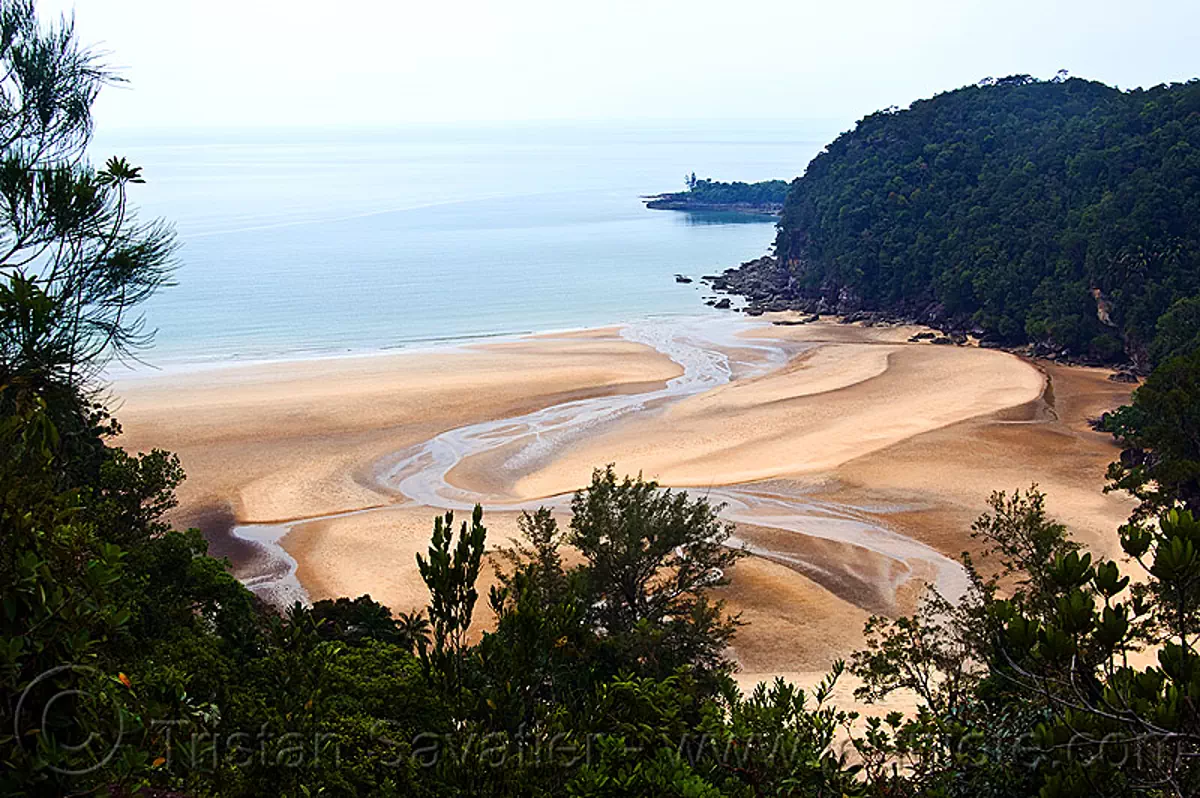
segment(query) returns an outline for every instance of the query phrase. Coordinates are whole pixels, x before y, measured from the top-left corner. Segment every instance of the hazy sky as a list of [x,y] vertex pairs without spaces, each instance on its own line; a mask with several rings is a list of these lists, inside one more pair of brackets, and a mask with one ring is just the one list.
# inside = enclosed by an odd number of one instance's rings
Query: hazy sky
[[104,91],[96,111],[103,128],[265,125],[366,125],[468,120],[704,118],[822,118],[846,120],[991,76],[1024,73],[1050,78],[1059,68],[1127,88],[1200,76],[1200,0],[1011,0],[985,3],[972,0],[885,1],[807,0],[508,0],[459,2],[420,0],[38,0],[44,18],[74,8],[80,37],[103,48],[130,84]]

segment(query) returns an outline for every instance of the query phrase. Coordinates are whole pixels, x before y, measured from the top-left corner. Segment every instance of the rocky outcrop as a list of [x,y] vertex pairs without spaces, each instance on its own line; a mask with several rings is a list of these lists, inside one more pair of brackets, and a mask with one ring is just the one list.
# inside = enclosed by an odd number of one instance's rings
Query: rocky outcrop
[[1128,384],[1135,384],[1139,382],[1139,376],[1133,371],[1129,369],[1122,369],[1108,376],[1109,381]]
[[[841,316],[844,323],[917,321],[903,314],[867,310],[862,299],[846,288],[832,288],[815,292],[801,288],[792,271],[771,256],[763,256],[717,275],[706,275],[700,278],[716,291],[746,297],[747,304],[743,311],[750,315],[760,315],[765,312],[798,311],[816,316],[827,315]],[[936,312],[921,314],[928,317],[937,316]]]
[[796,319],[773,320],[772,324],[776,326],[798,326],[812,323],[820,320],[820,314],[814,314]]
[[[922,341],[943,345],[963,345],[973,337],[982,348],[1002,349],[1026,356],[1059,362],[1101,366],[1109,364],[1070,352],[1048,341],[1021,344],[992,338],[966,314],[950,314],[940,302],[901,303],[885,308],[873,308],[854,292],[844,287],[829,285],[815,289],[802,285],[795,275],[804,271],[801,264],[790,269],[773,256],[764,256],[718,274],[702,276],[701,280],[718,292],[742,296],[748,301],[741,311],[755,317],[767,312],[795,311],[809,314],[839,316],[842,324],[860,323],[871,326],[895,326],[912,324],[930,327],[941,332],[943,336],[927,333],[912,337],[914,342]],[[1117,381],[1137,380],[1137,368],[1127,368],[1113,377]],[[728,307],[722,302],[716,307]]]
[[[780,266],[775,258],[765,256],[716,275],[705,275],[702,280],[709,283],[714,290],[744,296],[751,306],[760,307],[764,310],[788,310],[795,293],[793,281],[788,269]],[[788,305],[779,307],[767,307],[775,304]]]

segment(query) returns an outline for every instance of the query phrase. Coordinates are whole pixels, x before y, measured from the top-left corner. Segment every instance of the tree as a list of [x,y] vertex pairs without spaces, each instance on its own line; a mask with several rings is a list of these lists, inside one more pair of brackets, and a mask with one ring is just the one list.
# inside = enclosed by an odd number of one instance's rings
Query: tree
[[1117,410],[1106,418],[1104,425],[1124,447],[1120,460],[1111,465],[1108,474],[1111,483],[1106,490],[1125,490],[1140,500],[1137,518],[1150,517],[1180,502],[1194,513],[1200,513],[1200,348],[1186,355],[1175,357],[1161,364],[1134,393],[1131,404]]
[[[509,734],[534,729],[558,712],[587,712],[597,688],[627,674],[649,679],[667,679],[684,670],[698,693],[715,697],[731,665],[722,656],[738,624],[707,596],[709,589],[728,582],[728,569],[743,553],[727,545],[730,529],[706,501],[666,490],[639,478],[618,480],[611,467],[594,472],[591,484],[574,495],[571,528],[564,534],[548,508],[525,514],[517,521],[522,535],[510,548],[498,550],[497,584],[489,595],[497,624],[472,651],[472,692],[477,698],[476,715],[503,726]],[[564,567],[563,545],[576,548],[583,561],[570,568]]]
[[359,642],[370,640],[398,645],[410,653],[425,649],[428,643],[430,627],[422,612],[393,614],[389,608],[371,599],[368,594],[354,599],[342,597],[314,602],[309,611],[317,626],[317,632],[322,639],[346,642]]
[[707,591],[728,582],[728,570],[745,553],[728,545],[734,527],[720,520],[717,509],[703,499],[689,500],[687,493],[660,489],[656,482],[626,477],[618,481],[612,466],[594,472],[589,488],[577,492],[573,499],[569,541],[586,560],[580,571],[587,592],[589,623],[622,646],[622,660],[646,672],[666,676],[686,663],[713,675],[729,669],[722,654],[737,627],[737,619],[725,616],[722,602],[710,603]]
[[411,653],[425,652],[429,642],[431,628],[422,611],[407,613],[397,613],[395,621],[399,644]]
[[101,87],[115,78],[92,53],[78,44],[69,20],[48,28],[38,22],[31,0],[5,0],[0,6],[0,341],[0,383],[19,389],[6,397],[10,402],[31,391],[47,400],[49,412],[65,438],[88,435],[97,422],[95,407],[75,398],[111,357],[131,357],[152,337],[136,308],[168,280],[175,243],[173,231],[163,221],[140,222],[128,202],[128,187],[143,182],[140,170],[120,158],[110,158],[103,169],[93,170],[84,159],[92,131],[91,104]]
[[343,597],[332,600],[327,599],[315,602],[310,609],[312,617],[316,623],[318,634],[324,639],[354,642],[365,640],[377,640],[383,642],[397,642],[400,638],[398,627],[389,608],[371,599],[368,594],[354,599]]
[[919,702],[916,716],[903,718],[897,713],[885,718],[870,718],[855,740],[871,784],[894,794],[932,794],[954,782],[964,795],[1028,793],[1036,778],[1023,762],[1025,742],[1040,715],[1038,708],[1022,702],[1021,692],[999,674],[1005,669],[996,644],[1003,631],[1001,607],[1014,607],[1040,620],[1054,612],[1062,592],[1054,579],[1055,563],[1077,556],[1078,545],[1069,539],[1066,528],[1045,515],[1044,496],[1033,487],[1028,492],[994,493],[989,500],[990,512],[983,514],[972,527],[972,537],[981,543],[981,560],[990,570],[986,576],[971,558],[964,556],[970,587],[965,597],[955,605],[933,591],[927,592],[914,615],[899,618],[871,617],[865,627],[867,647],[853,656],[851,670],[862,682],[855,695],[874,704],[901,690],[913,694]]
[[507,600],[522,592],[529,593],[534,600],[548,603],[560,600],[568,589],[568,578],[563,565],[561,550],[565,537],[549,509],[542,507],[532,513],[523,511],[517,522],[521,537],[512,541],[512,547],[497,550],[499,559],[508,564],[511,570],[496,566],[498,586],[492,590],[491,601],[493,607],[504,606]]
[[542,508],[532,513],[523,513],[517,522],[522,537],[497,552],[502,565],[496,567],[497,584],[490,590],[489,603],[496,617],[495,630],[485,632],[475,651],[477,670],[481,677],[475,687],[479,713],[512,734],[537,728],[553,713],[581,710],[598,682],[610,675],[599,654],[602,642],[586,621],[587,597],[575,568],[569,573],[564,569],[560,550],[564,537],[549,509]]
[[1187,355],[1200,348],[1200,296],[1180,300],[1171,306],[1158,320],[1156,326],[1156,334],[1150,348],[1150,354],[1154,363],[1162,363],[1174,357]]
[[482,506],[475,505],[470,526],[463,522],[456,543],[454,539],[454,516],[451,510],[436,519],[427,559],[417,554],[419,571],[430,592],[429,616],[433,640],[432,651],[422,653],[426,667],[446,680],[447,688],[453,693],[462,686],[463,662],[467,646],[466,639],[478,594],[476,583],[481,567],[486,538],[486,529],[482,524]]
[[[133,309],[166,279],[174,239],[163,223],[138,224],[127,202],[127,186],[142,181],[138,170],[117,158],[96,172],[83,159],[91,132],[91,105],[100,87],[113,78],[94,55],[77,43],[70,23],[41,26],[29,0],[0,1],[0,572],[4,612],[0,632],[0,745],[3,749],[5,793],[66,791],[68,787],[131,784],[124,779],[149,763],[118,758],[94,773],[96,746],[73,751],[55,743],[55,734],[66,731],[67,739],[111,739],[112,726],[135,720],[126,713],[132,693],[113,667],[146,597],[131,587],[146,577],[125,570],[137,557],[117,544],[163,530],[151,495],[175,488],[170,462],[156,455],[149,460],[116,457],[104,446],[103,437],[117,429],[90,396],[90,381],[110,355],[130,353],[147,335]],[[31,691],[80,689],[113,695],[119,718],[89,718],[83,700],[56,706],[66,726],[50,721],[37,726],[33,705],[20,699]],[[65,774],[76,769],[88,774],[73,782]],[[79,683],[83,673],[93,674],[89,684]]]
[[[228,572],[228,563],[206,556],[207,544],[198,530],[176,531],[164,520],[183,474],[177,459],[165,451],[133,456],[105,443],[118,428],[96,400],[98,371],[108,358],[128,356],[148,339],[136,305],[166,280],[172,241],[165,224],[138,225],[127,205],[126,188],[141,181],[140,172],[117,158],[95,173],[83,161],[92,97],[109,76],[74,40],[69,23],[47,30],[38,25],[30,2],[0,0],[0,389],[0,793],[7,795],[410,795],[418,792],[406,752],[416,730],[445,730],[448,716],[409,650],[426,632],[420,617],[406,618],[404,636],[385,608],[366,598],[275,614]],[[247,744],[255,734],[261,748],[249,756]]]
[[[1070,540],[1064,527],[1045,516],[1040,493],[992,496],[993,513],[981,517],[974,531],[988,543],[985,559],[1000,555],[995,575],[984,579],[968,558],[971,589],[958,607],[934,597],[909,618],[872,620],[868,627],[869,649],[855,656],[853,671],[864,680],[859,695],[871,702],[898,689],[912,690],[919,699],[917,714],[870,719],[854,740],[869,780],[881,793],[891,795],[986,795],[1039,794],[1048,798],[1074,796],[1193,795],[1200,786],[1200,713],[1196,710],[1200,689],[1200,564],[1194,554],[1200,544],[1200,523],[1188,512],[1173,509],[1147,521],[1135,520],[1120,530],[1121,547],[1146,573],[1135,585],[1116,562],[1097,559]],[[1158,664],[1135,668],[1129,655],[1149,644]]]
[[[129,621],[130,612],[116,597],[124,553],[115,545],[104,543],[94,526],[79,518],[79,496],[73,491],[61,491],[54,478],[59,438],[45,411],[37,409],[0,418],[0,619],[0,762],[0,792],[14,795],[38,789],[45,794],[64,793],[79,782],[67,777],[73,771],[87,772],[104,754],[104,746],[119,736],[124,717],[92,717],[79,709],[85,705],[70,699],[39,715],[47,697],[68,690],[106,690],[104,649]],[[84,740],[97,743],[74,749],[58,741]]]

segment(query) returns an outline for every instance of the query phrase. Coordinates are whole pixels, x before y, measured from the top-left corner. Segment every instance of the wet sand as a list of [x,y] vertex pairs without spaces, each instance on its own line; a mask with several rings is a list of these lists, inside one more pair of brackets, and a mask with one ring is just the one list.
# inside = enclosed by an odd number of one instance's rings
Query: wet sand
[[[1085,419],[1127,400],[1130,387],[1109,382],[1102,370],[1033,365],[998,351],[907,343],[914,328],[881,329],[822,322],[798,327],[757,326],[747,337],[787,342],[799,352],[787,365],[759,376],[747,376],[656,409],[623,417],[523,468],[506,467],[511,452],[500,450],[461,460],[446,477],[457,488],[533,501],[584,485],[593,467],[610,462],[676,487],[739,485],[746,490],[793,490],[829,503],[850,505],[899,535],[950,557],[972,547],[968,529],[992,490],[1038,485],[1049,494],[1048,506],[1091,547],[1110,552],[1130,503],[1102,492],[1104,468],[1117,454],[1109,439],[1088,429]],[[180,493],[179,523],[200,523],[234,559],[247,552],[219,535],[231,525],[300,519],[371,506],[387,510],[294,525],[282,543],[298,564],[297,576],[311,599],[368,593],[398,611],[421,607],[427,598],[414,566],[438,509],[411,504],[374,478],[380,458],[464,424],[509,418],[578,398],[654,391],[682,373],[672,360],[609,329],[427,353],[256,365],[119,381],[115,386],[127,449],[167,448],[179,453],[190,478]],[[800,534],[756,522],[739,525],[739,538],[780,556],[753,557],[738,565],[722,597],[748,622],[733,648],[745,683],[784,673],[806,682],[860,644],[862,623],[871,612],[911,609],[922,573],[898,574],[908,564],[830,535]],[[490,540],[501,543],[515,532],[515,512],[487,512]]]
[[621,340],[610,330],[596,338],[577,335],[430,352],[246,365],[116,380],[112,392],[121,399],[115,410],[126,432],[120,444],[131,450],[165,448],[178,453],[189,478],[179,492],[181,523],[199,516],[225,510],[241,523],[310,517],[386,503],[394,499],[365,484],[365,472],[380,457],[454,427],[485,419],[500,419],[582,397],[653,390],[681,373],[674,363],[650,349]]

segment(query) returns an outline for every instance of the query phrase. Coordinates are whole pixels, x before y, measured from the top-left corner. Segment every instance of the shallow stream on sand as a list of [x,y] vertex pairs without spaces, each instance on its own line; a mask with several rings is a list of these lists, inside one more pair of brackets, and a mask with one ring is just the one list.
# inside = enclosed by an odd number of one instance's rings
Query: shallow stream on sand
[[[678,364],[684,372],[660,389],[639,394],[619,394],[566,402],[520,416],[472,424],[447,431],[381,460],[373,469],[375,488],[408,503],[440,509],[465,510],[479,503],[490,511],[523,511],[544,506],[563,511],[569,507],[571,493],[529,500],[498,492],[482,495],[451,484],[447,475],[466,458],[501,449],[507,452],[498,484],[514,484],[519,476],[546,465],[574,442],[613,426],[632,413],[655,413],[672,404],[739,379],[754,378],[779,368],[810,345],[743,338],[738,335],[755,325],[741,318],[650,321],[624,326],[621,333],[626,340],[650,346]],[[750,484],[724,487],[679,487],[723,506],[721,517],[736,523],[766,527],[856,546],[893,561],[889,585],[877,586],[889,595],[915,576],[931,581],[946,598],[958,599],[967,587],[963,568],[927,545],[892,531],[873,517],[887,508],[863,508],[822,501],[799,490],[784,491]],[[296,576],[297,563],[279,543],[285,534],[300,524],[388,510],[383,506],[271,524],[247,524],[234,527],[233,534],[264,549],[263,566],[242,581],[260,597],[279,605],[308,599]],[[783,563],[820,582],[824,568],[790,548],[786,553],[746,543],[749,552]]]

